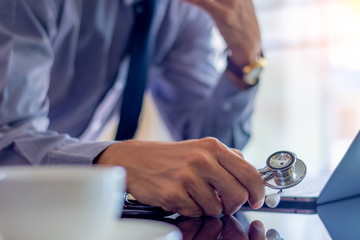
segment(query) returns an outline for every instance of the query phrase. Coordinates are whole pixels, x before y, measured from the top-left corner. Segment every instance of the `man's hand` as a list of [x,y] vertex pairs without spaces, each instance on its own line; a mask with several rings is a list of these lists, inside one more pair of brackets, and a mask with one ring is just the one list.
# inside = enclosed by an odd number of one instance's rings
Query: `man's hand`
[[216,23],[223,37],[232,53],[231,59],[239,66],[245,66],[254,63],[257,56],[261,55],[261,40],[260,31],[252,0],[182,0],[195,5],[196,5],[209,13]]
[[161,207],[165,210],[175,212],[185,216],[200,216],[204,214],[210,216],[216,216],[221,213],[231,214],[238,210],[247,200],[253,208],[260,208],[263,204],[265,192],[263,184],[258,171],[244,159],[241,152],[227,147],[215,138],[208,137],[198,140],[190,140],[178,142],[163,143],[134,140],[125,141],[113,144],[100,155],[97,164],[124,166],[127,172],[127,189],[140,203]]

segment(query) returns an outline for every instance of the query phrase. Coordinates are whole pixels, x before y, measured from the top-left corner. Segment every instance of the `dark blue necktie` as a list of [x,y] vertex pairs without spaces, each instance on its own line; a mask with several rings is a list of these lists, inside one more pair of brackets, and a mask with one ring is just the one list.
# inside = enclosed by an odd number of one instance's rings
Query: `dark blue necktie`
[[142,105],[144,92],[146,87],[149,62],[149,36],[153,13],[154,11],[154,0],[144,0],[134,5],[134,9],[135,21],[133,26],[128,49],[130,57],[130,61],[126,86],[124,90],[119,124],[115,139],[118,140],[124,140],[133,138],[137,128]]

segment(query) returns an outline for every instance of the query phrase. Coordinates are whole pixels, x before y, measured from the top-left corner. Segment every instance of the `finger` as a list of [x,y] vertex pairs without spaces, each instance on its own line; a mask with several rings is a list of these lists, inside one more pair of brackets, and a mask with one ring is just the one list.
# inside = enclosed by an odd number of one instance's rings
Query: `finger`
[[183,240],[193,240],[197,233],[202,227],[203,222],[201,218],[191,218],[189,219],[184,220],[186,221],[181,221],[176,225],[181,231],[183,236]]
[[223,216],[225,217],[221,218],[222,221],[224,226],[223,228],[222,239],[224,240],[228,240],[237,239],[244,240],[248,239],[248,236],[239,222],[232,216]]
[[243,153],[239,150],[234,148],[230,148],[234,153],[238,155],[242,158],[244,158],[244,157]]
[[[233,148],[230,149],[234,152],[234,153],[238,155],[243,159],[244,159],[244,155],[243,154],[240,150]],[[262,204],[261,205],[262,207]]]
[[197,6],[201,8],[209,13],[215,18],[213,19],[220,19],[222,15],[223,16],[226,16],[227,10],[228,9],[221,1],[211,0],[183,0],[189,3]]
[[217,216],[222,213],[223,209],[222,203],[214,189],[202,180],[196,180],[198,181],[194,181],[186,186],[188,192],[192,198],[202,209],[205,215],[210,216]]
[[232,16],[237,13],[247,14],[249,13],[253,13],[254,9],[252,1],[248,0],[240,0],[242,1],[236,0],[183,0],[189,3],[197,6],[203,9],[212,15],[215,20],[235,19]]
[[216,218],[206,218],[203,226],[198,233],[194,240],[198,240],[209,239],[207,240],[214,239],[218,239],[222,231],[223,226],[222,221]]
[[[207,215],[213,216],[217,215],[218,200],[220,200],[223,207],[223,214],[231,214],[237,210],[243,204],[248,200],[248,191],[233,176],[220,165],[214,154],[218,149],[217,145],[219,141],[214,138],[204,138],[199,140],[188,140],[187,143],[197,145],[197,151],[195,152],[188,151],[189,164],[195,171],[191,174],[188,172],[184,172],[180,175],[176,176],[177,181],[181,183],[187,190],[192,198],[205,210]],[[218,191],[221,196],[221,200],[214,194],[214,188]],[[198,180],[194,180],[194,176],[198,178]],[[208,211],[215,211],[215,214]],[[204,194],[205,199],[201,199]]]
[[160,207],[167,211],[179,213],[181,215],[189,217],[199,217],[203,215],[203,211],[199,206],[187,193],[180,185],[179,188],[182,190],[174,189],[166,189],[166,191],[163,191],[160,196],[158,196],[159,200],[157,201],[160,203]]
[[223,214],[232,214],[238,210],[248,199],[249,194],[246,188],[230,174],[224,169],[219,167],[213,171],[216,173],[209,177],[209,184],[215,187],[219,194],[222,201],[223,207]]
[[261,178],[259,173],[253,165],[244,160],[244,158],[235,153],[233,149],[229,151],[224,144],[222,153],[218,153],[217,157],[220,164],[222,166],[236,178],[247,190],[249,194],[249,203],[253,208],[258,209],[263,205],[265,193],[265,189]]
[[[261,207],[264,201],[265,189],[261,178],[259,173],[256,168],[246,161],[232,150],[222,143],[216,139],[212,138],[204,138],[201,142],[205,148],[207,148],[208,152],[213,152],[215,156],[218,163],[223,168],[229,173],[237,180],[238,184],[237,183],[238,188],[235,188],[231,191],[232,194],[237,193],[241,196],[245,192],[235,192],[235,189],[240,189],[244,187],[248,193],[248,198],[249,203],[253,208],[257,209]],[[213,184],[220,185],[223,192],[230,200],[236,197],[231,197],[231,195],[228,195],[229,187],[223,185],[231,182],[233,187],[234,187],[234,184],[230,177],[226,177],[227,174],[223,172],[218,168],[215,169],[222,177],[226,178],[226,181],[218,181],[222,179],[216,175],[210,177]],[[215,186],[219,190],[219,189]]]
[[266,239],[265,230],[263,225],[262,222],[256,220],[251,223],[248,230],[249,239],[252,240],[264,240]]

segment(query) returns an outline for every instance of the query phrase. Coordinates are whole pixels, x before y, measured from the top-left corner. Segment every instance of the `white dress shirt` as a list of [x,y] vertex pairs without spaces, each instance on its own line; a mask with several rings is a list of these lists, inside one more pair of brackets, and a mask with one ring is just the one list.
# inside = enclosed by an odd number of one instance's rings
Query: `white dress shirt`
[[[126,83],[127,63],[125,51],[133,20],[132,6],[134,1],[118,0],[1,0],[0,8],[0,165],[19,164],[91,164],[94,158],[113,142],[98,142],[94,141],[104,125],[113,115],[119,112],[123,88]],[[215,136],[227,145],[242,148],[248,140],[250,129],[250,120],[257,86],[246,90],[241,90],[231,83],[226,75],[217,71],[215,65],[218,50],[211,41],[214,25],[210,17],[203,11],[180,0],[159,0],[151,32],[151,65],[148,86],[161,116],[174,139],[179,140]]]

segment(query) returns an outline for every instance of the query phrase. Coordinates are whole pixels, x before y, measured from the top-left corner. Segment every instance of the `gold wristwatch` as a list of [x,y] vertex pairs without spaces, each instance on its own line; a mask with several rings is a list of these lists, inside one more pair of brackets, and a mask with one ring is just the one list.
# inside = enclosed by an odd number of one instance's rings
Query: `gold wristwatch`
[[250,65],[243,66],[242,68],[235,63],[233,61],[229,55],[227,58],[227,62],[228,64],[227,69],[233,73],[238,79],[242,79],[241,80],[240,86],[241,84],[243,88],[249,88],[257,84],[259,79],[259,76],[265,66],[265,59],[263,55],[262,54],[256,58],[255,62]]

